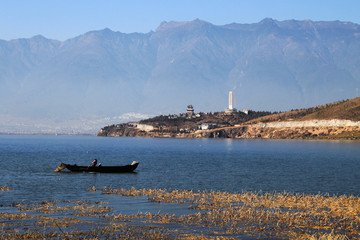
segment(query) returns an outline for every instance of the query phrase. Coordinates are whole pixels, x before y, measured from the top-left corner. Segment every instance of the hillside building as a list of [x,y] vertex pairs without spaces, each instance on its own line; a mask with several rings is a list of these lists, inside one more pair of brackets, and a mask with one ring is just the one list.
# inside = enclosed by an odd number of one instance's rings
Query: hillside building
[[137,125],[136,127],[141,130],[146,131],[153,131],[154,129],[155,128],[151,125],[143,124],[137,124]]
[[194,115],[194,109],[192,105],[188,105],[187,108],[187,109],[186,113],[187,117],[190,117]]
[[217,124],[215,123],[203,123],[200,125],[198,125],[198,129],[203,130],[213,129],[217,127]]

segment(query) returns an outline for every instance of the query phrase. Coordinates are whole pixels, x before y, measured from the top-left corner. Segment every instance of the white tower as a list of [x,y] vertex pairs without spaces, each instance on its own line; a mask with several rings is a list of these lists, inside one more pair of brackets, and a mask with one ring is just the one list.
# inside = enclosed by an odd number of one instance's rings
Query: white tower
[[225,109],[225,113],[233,113],[237,111],[234,107],[233,109],[233,92],[231,91],[229,91],[229,104],[228,108]]
[[229,108],[228,109],[232,111],[233,109],[233,94],[231,90],[229,93]]

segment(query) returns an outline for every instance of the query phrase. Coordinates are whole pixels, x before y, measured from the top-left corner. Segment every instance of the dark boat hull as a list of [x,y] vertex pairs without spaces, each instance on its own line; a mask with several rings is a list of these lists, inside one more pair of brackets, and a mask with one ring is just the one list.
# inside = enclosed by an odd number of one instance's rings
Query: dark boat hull
[[139,163],[138,162],[134,162],[134,163],[128,165],[120,166],[98,166],[94,167],[80,166],[76,165],[64,164],[67,169],[73,172],[85,172],[112,173],[130,173],[134,171],[137,167]]

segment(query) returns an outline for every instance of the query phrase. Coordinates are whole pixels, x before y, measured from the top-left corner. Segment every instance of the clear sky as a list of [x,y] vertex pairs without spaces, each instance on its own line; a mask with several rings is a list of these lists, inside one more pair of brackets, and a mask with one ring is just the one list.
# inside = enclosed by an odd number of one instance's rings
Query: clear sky
[[114,31],[118,31],[126,33],[139,32],[146,33],[156,29],[162,21],[190,21],[198,18],[216,25],[222,25],[230,23],[256,23],[267,17],[279,20],[295,19],[300,20],[309,19],[315,21],[323,20],[327,21],[336,20],[360,23],[360,0],[0,0],[0,39],[7,40],[19,38],[28,38],[40,34],[51,39],[64,40],[75,37],[89,31],[109,28]]

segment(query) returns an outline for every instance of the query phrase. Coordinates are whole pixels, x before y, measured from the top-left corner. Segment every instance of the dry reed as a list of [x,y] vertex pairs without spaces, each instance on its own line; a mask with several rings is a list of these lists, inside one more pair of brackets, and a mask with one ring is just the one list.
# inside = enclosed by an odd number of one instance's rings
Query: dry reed
[[9,191],[10,189],[8,187],[4,186],[0,186],[0,191]]
[[[167,235],[167,231],[161,228],[156,228],[149,226],[129,226],[119,222],[115,223],[110,221],[106,221],[105,213],[109,213],[110,208],[99,205],[105,203],[95,203],[95,205],[88,201],[79,201],[65,202],[69,205],[59,206],[63,202],[53,201],[50,202],[43,202],[36,204],[24,205],[26,204],[16,204],[18,210],[26,213],[17,214],[5,213],[0,213],[0,239],[93,239],[170,239]],[[71,215],[75,217],[65,217]]]
[[100,191],[104,194],[119,194],[126,197],[145,196],[150,201],[161,203],[167,203],[188,204],[191,213],[186,215],[142,213],[130,215],[121,214],[115,215],[111,213],[111,209],[104,203],[85,201],[73,201],[65,202],[52,201],[29,205],[21,204],[16,204],[19,214],[0,213],[0,239],[135,239],[223,239],[256,238],[339,240],[360,239],[360,198],[353,196],[343,196],[315,195],[283,193],[259,193],[253,192],[233,193],[209,191],[183,191],[177,190],[169,191],[162,189],[114,189],[108,188],[98,189],[94,187],[86,190],[91,191]]
[[238,193],[216,192],[212,191],[208,192],[178,191],[180,190],[167,191],[163,189],[115,189],[105,188],[100,190],[105,194],[119,194],[123,196],[147,196],[150,201],[158,202],[179,203],[189,203],[192,209],[197,209],[203,211],[192,214],[178,217],[160,216],[147,216],[148,222],[157,223],[174,223],[190,226],[219,229],[218,236],[247,234],[268,237],[299,239],[307,239],[311,236],[320,239],[355,239],[360,238],[360,198],[352,196],[343,196],[315,195],[283,193],[256,193],[250,192]]

